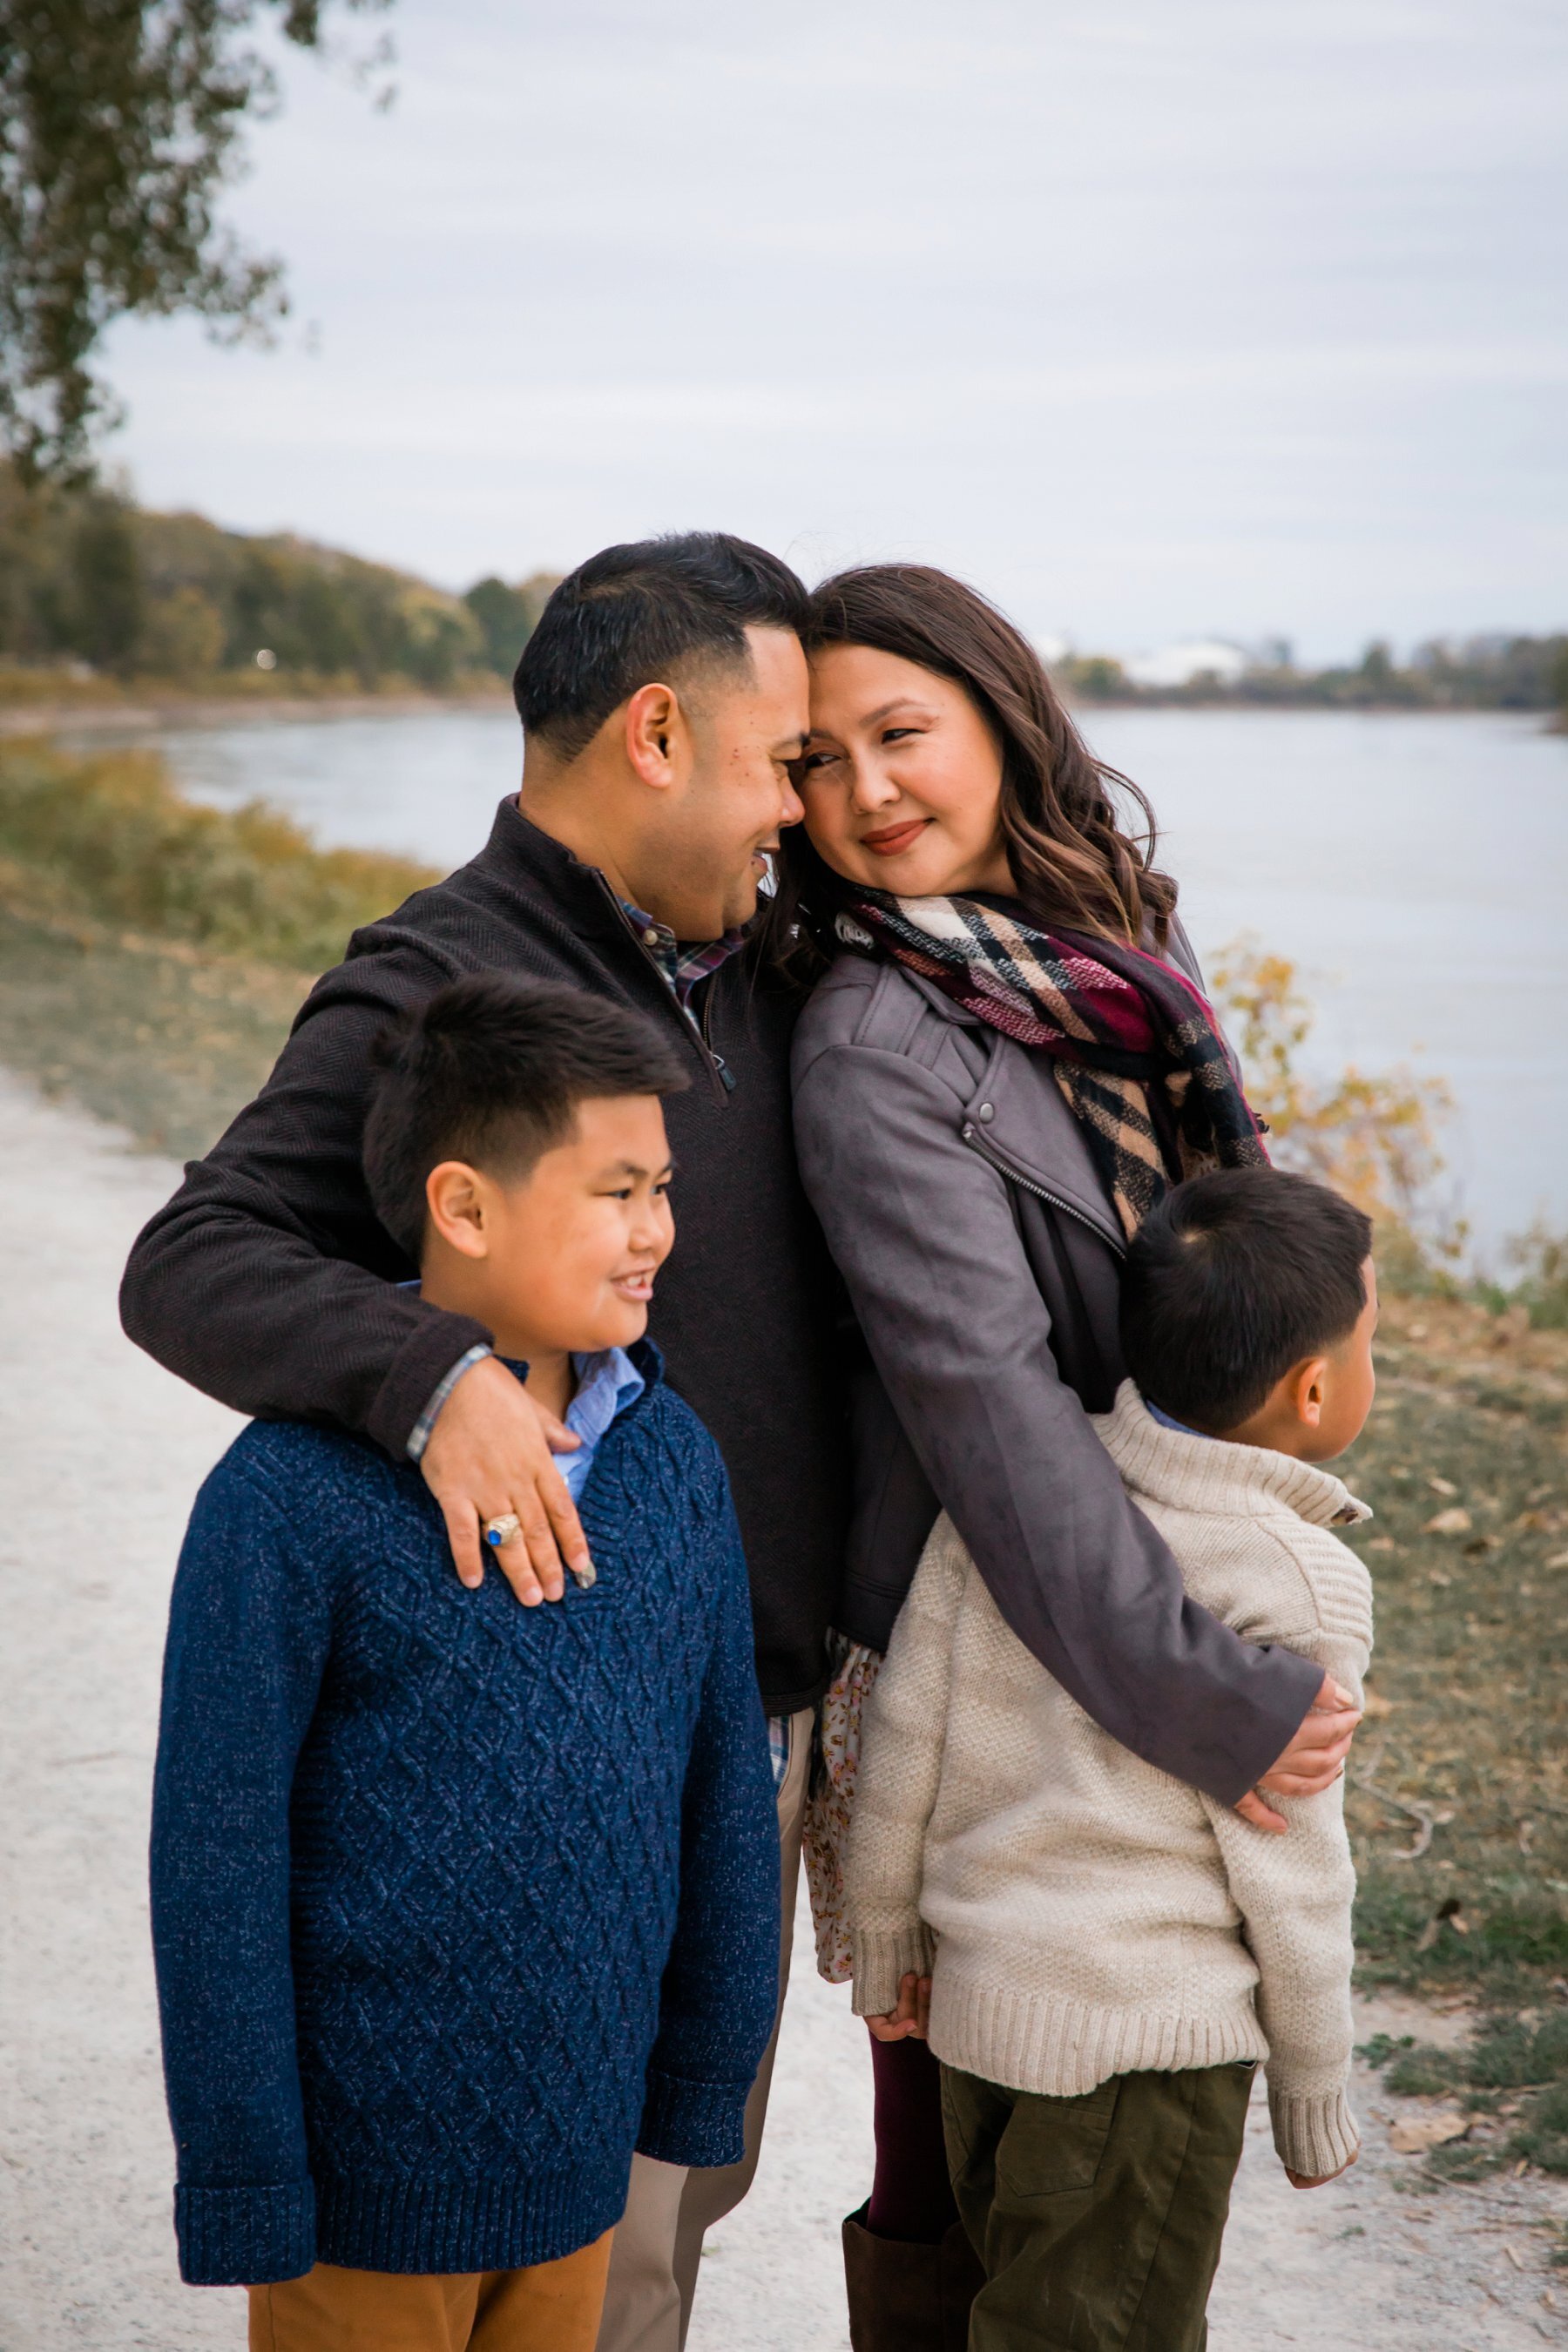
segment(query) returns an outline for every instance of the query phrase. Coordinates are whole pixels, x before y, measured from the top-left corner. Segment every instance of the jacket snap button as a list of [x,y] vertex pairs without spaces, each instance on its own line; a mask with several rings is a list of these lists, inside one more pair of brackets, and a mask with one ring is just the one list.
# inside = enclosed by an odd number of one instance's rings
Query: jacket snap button
[[978,1110],[978,1116],[982,1123],[991,1124],[994,1115],[993,1105],[988,1102],[981,1105]]

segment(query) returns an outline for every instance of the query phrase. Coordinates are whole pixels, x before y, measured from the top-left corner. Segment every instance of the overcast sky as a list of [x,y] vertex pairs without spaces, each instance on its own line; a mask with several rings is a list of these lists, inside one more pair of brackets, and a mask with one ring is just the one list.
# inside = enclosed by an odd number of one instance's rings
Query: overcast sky
[[822,0],[767,8],[700,0],[398,0],[397,103],[387,114],[311,62],[290,63],[284,116],[252,132],[253,173],[228,208],[249,237],[288,257],[296,315],[273,355],[216,352],[185,324],[121,327],[109,350],[132,421],[111,446],[150,503],[196,506],[241,529],[292,528],[465,585],[483,572],[567,567],[604,541],[699,523],[736,529],[788,554],[812,576],[843,561],[910,554],[963,572],[1035,630],[1128,653],[1190,633],[1289,636],[1311,658],[1446,631],[1568,626],[1568,11],[1552,0]]

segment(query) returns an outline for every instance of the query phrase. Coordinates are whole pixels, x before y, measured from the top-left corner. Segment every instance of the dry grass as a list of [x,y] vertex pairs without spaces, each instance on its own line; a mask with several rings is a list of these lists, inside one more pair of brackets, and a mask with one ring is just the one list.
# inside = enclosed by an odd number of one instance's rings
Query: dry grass
[[1345,1473],[1378,1516],[1355,1539],[1377,1582],[1377,1643],[1369,1713],[1352,1760],[1350,1812],[1361,1880],[1356,1931],[1363,1979],[1475,2007],[1485,2021],[1477,2043],[1458,2061],[1425,2049],[1384,2050],[1405,2089],[1468,2084],[1479,2119],[1470,2139],[1429,2159],[1435,2170],[1464,2175],[1510,2158],[1568,2171],[1568,1333],[1530,1328],[1527,1311],[1438,1297],[1389,1300],[1384,1309],[1378,1403]]
[[429,870],[399,857],[353,850],[320,851],[298,825],[258,803],[230,814],[201,806],[178,794],[155,753],[119,751],[84,758],[63,755],[39,738],[0,741],[0,858],[8,862],[6,899],[27,913],[55,919],[80,915],[139,934],[312,972],[339,961],[350,933],[436,877]]

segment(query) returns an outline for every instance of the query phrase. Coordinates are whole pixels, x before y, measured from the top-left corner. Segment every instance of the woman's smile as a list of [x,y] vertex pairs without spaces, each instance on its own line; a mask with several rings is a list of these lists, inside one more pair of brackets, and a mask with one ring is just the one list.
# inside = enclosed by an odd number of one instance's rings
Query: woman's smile
[[861,845],[880,857],[890,858],[910,848],[934,819],[928,817],[919,817],[860,835]]

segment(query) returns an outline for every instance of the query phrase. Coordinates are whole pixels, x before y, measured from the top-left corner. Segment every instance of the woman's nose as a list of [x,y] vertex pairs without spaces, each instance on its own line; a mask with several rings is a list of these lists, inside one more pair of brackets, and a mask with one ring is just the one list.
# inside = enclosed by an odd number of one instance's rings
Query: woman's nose
[[851,802],[858,809],[869,813],[885,808],[900,797],[900,786],[874,763],[857,760],[852,766]]

